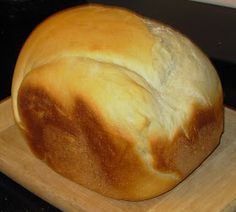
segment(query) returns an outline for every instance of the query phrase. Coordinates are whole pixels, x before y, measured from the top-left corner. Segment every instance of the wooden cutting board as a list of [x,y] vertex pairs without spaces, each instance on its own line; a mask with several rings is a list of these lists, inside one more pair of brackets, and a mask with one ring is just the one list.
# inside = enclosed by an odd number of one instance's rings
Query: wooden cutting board
[[11,106],[11,98],[0,102],[0,171],[4,173],[17,182],[29,190],[58,208],[65,211],[161,211],[194,211],[198,212],[209,211],[236,211],[236,112],[225,107],[225,129],[219,146],[203,163],[200,167],[196,170],[185,180],[172,190],[158,197],[148,200],[137,202],[120,201],[105,197],[72,182],[60,176],[49,168],[32,154],[27,146],[25,141],[14,122]]

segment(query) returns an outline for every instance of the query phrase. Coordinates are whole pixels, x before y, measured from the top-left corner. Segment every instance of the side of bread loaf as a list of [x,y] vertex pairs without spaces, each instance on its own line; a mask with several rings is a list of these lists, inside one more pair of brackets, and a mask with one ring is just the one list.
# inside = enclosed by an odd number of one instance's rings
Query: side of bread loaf
[[218,144],[222,132],[223,120],[222,87],[215,69],[205,55],[189,40],[180,33],[165,25],[139,16],[127,10],[113,7],[94,5],[88,5],[69,9],[56,14],[46,20],[34,30],[26,42],[19,56],[15,70],[12,87],[13,108],[16,121],[26,136],[32,151],[56,171],[66,177],[88,188],[117,199],[140,200],[153,197],[169,190],[179,183],[201,163]]

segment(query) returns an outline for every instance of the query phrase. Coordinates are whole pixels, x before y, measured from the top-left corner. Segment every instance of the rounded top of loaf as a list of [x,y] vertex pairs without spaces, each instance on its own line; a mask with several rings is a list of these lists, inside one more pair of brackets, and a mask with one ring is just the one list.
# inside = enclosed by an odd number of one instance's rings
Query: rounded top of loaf
[[[19,56],[15,69],[12,87],[13,108],[16,121],[24,129],[18,110],[18,93],[22,84],[43,88],[68,114],[76,107],[76,98],[83,99],[105,126],[107,130],[125,137],[130,141],[150,169],[153,169],[153,153],[150,149],[151,142],[160,140],[171,143],[179,132],[183,131],[186,137],[190,138],[194,133],[190,126],[199,108],[208,109],[221,104],[222,92],[220,81],[214,68],[206,56],[188,39],[180,33],[170,27],[158,22],[137,15],[127,10],[115,7],[95,5],[86,5],[65,10],[50,17],[38,26],[31,34],[27,40]],[[166,170],[154,170],[159,174],[164,174],[166,178],[176,180],[181,175],[185,176],[192,168],[183,168],[178,172],[173,170],[165,172]]]
[[[207,106],[214,102],[216,96],[221,94],[221,85],[215,70],[205,55],[184,36],[167,26],[136,15],[127,10],[115,7],[108,7],[96,5],[90,5],[65,10],[50,17],[36,28],[27,40],[21,52],[16,65],[13,82],[12,93],[14,109],[16,120],[20,122],[17,110],[17,94],[22,81],[28,73],[54,63],[61,63],[59,71],[67,72],[62,66],[69,66],[77,59],[82,59],[89,67],[73,71],[85,74],[93,80],[97,76],[106,81],[104,75],[113,79],[107,86],[113,86],[115,90],[108,88],[104,89],[107,85],[99,86],[92,83],[95,89],[89,92],[96,92],[97,99],[103,96],[101,108],[103,112],[107,104],[118,101],[122,104],[127,102],[131,113],[139,113],[140,119],[159,119],[156,124],[168,126],[159,126],[169,133],[177,126],[169,127],[176,124],[180,124],[195,102]],[[75,76],[74,81],[70,81],[70,86],[82,87]],[[116,114],[123,120],[124,116],[132,118],[132,114]],[[49,87],[50,78],[46,78],[43,83]],[[115,91],[124,98],[122,101],[118,100]],[[166,115],[171,113],[175,114],[169,121]],[[126,90],[125,85],[134,88]],[[132,107],[138,107],[142,111],[138,111]],[[154,117],[146,117],[146,109],[148,114]],[[59,95],[52,90],[52,95]],[[62,81],[59,86],[61,86],[66,82]],[[120,107],[119,103],[112,106]],[[94,64],[96,68],[91,65],[96,62],[100,64]],[[101,92],[96,89],[101,88]],[[97,67],[101,65],[106,67]],[[127,112],[127,110],[120,111]]]

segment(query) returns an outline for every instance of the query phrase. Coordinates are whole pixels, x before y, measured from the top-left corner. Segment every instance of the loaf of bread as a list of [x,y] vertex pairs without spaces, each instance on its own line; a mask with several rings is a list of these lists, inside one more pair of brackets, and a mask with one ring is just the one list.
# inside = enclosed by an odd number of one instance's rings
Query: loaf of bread
[[64,10],[50,17],[38,26],[32,33],[27,40],[21,51],[15,68],[12,87],[12,96],[15,119],[20,128],[24,132],[33,153],[55,171],[69,179],[92,190],[112,198],[130,200],[141,200],[154,197],[173,188],[194,170],[214,149],[219,143],[223,125],[222,87],[216,71],[206,56],[188,39],[180,33],[162,23],[142,17],[125,9],[98,5],[87,5]]

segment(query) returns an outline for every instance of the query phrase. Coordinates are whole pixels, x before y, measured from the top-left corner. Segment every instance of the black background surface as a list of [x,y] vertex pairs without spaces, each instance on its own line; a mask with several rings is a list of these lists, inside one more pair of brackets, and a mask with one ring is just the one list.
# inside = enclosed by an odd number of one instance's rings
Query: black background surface
[[[192,39],[210,58],[217,70],[222,82],[224,91],[224,104],[236,108],[236,89],[235,82],[236,62],[236,9],[180,0],[178,1],[169,0],[163,1],[145,0],[129,1],[118,1],[120,0],[106,1],[87,1],[89,3],[93,2],[123,6],[133,10],[145,16],[152,18],[157,19],[174,27]],[[79,0],[0,0],[0,96],[0,100],[10,96],[11,82],[14,68],[18,54],[26,38],[35,26],[51,14],[59,10],[72,6],[86,3],[86,1]],[[16,183],[0,172],[0,211],[57,211],[59,210],[39,198]]]

